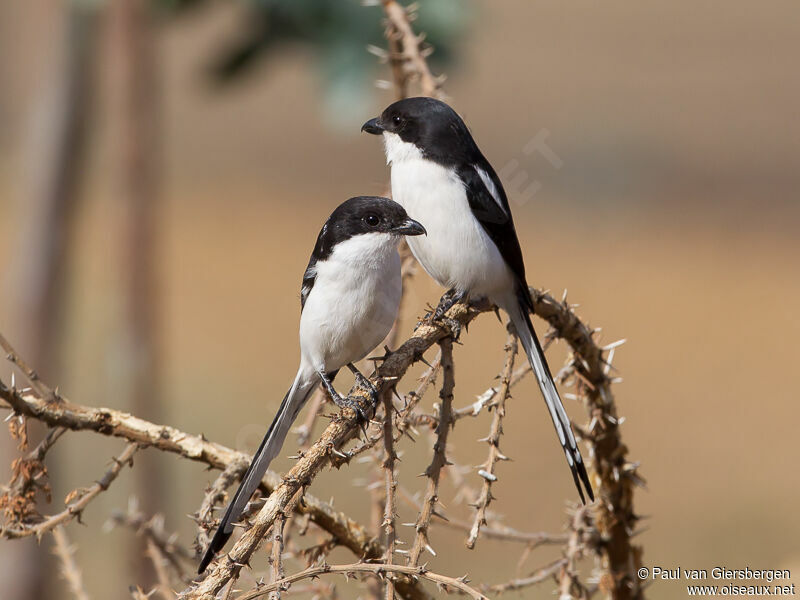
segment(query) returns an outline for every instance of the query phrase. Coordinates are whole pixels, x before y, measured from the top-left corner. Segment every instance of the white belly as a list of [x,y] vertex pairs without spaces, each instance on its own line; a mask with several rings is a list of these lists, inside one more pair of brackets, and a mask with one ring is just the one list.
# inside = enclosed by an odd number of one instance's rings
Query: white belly
[[351,362],[360,360],[377,347],[389,332],[396,318],[402,289],[399,258],[396,248],[397,240],[383,234],[386,243],[377,243],[363,235],[339,244],[329,258],[318,266],[315,284],[308,297],[300,319],[301,354],[315,369],[320,368],[328,372],[339,369]]
[[493,296],[509,289],[512,284],[511,273],[495,245],[472,214],[462,183],[452,171],[429,161],[414,158],[391,163],[392,198],[404,207],[411,218],[419,221],[427,229],[427,235],[406,238],[414,255],[429,275],[445,288],[466,291],[475,296]]

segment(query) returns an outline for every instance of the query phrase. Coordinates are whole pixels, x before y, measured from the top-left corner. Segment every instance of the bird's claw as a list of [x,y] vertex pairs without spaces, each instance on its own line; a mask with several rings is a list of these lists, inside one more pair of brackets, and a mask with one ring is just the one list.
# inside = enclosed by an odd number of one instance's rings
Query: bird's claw
[[459,338],[462,328],[461,324],[454,319],[449,318],[445,316],[452,306],[465,299],[468,295],[464,292],[457,292],[451,289],[446,292],[441,298],[437,306],[433,311],[426,313],[423,321],[442,323],[451,330],[454,342]]
[[370,421],[368,416],[361,407],[359,402],[350,399],[349,397],[345,398],[340,397],[334,398],[335,404],[342,410],[349,408],[355,412],[357,417],[357,423],[366,437],[367,433],[364,424]]
[[460,322],[454,319],[447,317],[443,317],[439,320],[444,324],[451,330],[452,334],[451,336],[454,342],[459,340],[460,335],[462,330],[462,326]]

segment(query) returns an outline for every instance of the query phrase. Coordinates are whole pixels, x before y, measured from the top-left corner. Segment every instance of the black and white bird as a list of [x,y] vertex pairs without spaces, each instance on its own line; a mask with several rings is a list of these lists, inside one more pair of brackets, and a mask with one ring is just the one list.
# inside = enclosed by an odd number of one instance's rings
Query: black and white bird
[[356,197],[348,200],[335,209],[320,232],[302,281],[300,331],[300,365],[295,378],[224,515],[199,567],[200,574],[227,541],[246,504],[259,485],[270,463],[280,451],[290,427],[313,390],[320,383],[339,407],[349,405],[333,388],[332,382],[339,370],[346,366],[353,372],[359,384],[369,390],[376,402],[376,389],[353,365],[379,345],[389,332],[396,318],[402,291],[400,260],[396,246],[403,236],[416,236],[427,233],[421,224],[409,218],[405,210],[397,203],[383,197]]
[[530,318],[533,304],[526,279],[523,258],[505,191],[495,171],[477,146],[464,122],[450,106],[436,99],[420,97],[401,100],[388,106],[380,116],[365,123],[361,130],[383,137],[387,162],[391,168],[392,197],[425,226],[429,234],[424,238],[411,238],[408,242],[413,254],[429,275],[447,290],[434,315],[440,317],[454,303],[468,296],[485,297],[508,313],[536,376],[582,501],[586,503],[581,483],[590,499],[594,500],[592,488],[569,421]]

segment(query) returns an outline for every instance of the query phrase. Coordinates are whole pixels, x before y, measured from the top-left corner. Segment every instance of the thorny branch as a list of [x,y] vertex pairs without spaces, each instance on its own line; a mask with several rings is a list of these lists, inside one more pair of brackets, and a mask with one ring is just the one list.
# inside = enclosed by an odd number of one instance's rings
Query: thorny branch
[[53,552],[59,559],[61,566],[61,575],[67,583],[72,594],[76,600],[89,600],[89,597],[84,586],[82,574],[74,559],[74,555],[75,549],[71,544],[62,526],[57,526],[52,531],[54,542]]
[[[501,384],[488,389],[472,404],[456,410],[443,396],[439,415],[420,413],[417,406],[441,369],[445,372],[444,388],[448,388],[448,351],[435,360],[397,414],[389,399],[379,428],[372,427],[366,439],[348,451],[341,446],[357,435],[358,427],[352,410],[335,418],[283,479],[270,471],[261,483],[268,500],[251,504],[249,511],[258,511],[251,526],[226,556],[221,557],[207,578],[183,591],[183,598],[210,598],[230,582],[227,597],[233,592],[232,581],[270,530],[272,534],[272,581],[236,598],[242,600],[272,594],[275,598],[292,583],[330,573],[369,576],[373,581],[381,578],[403,598],[431,599],[421,583],[424,579],[447,591],[457,591],[473,598],[485,598],[463,578],[451,578],[417,565],[432,524],[468,531],[473,545],[478,536],[526,545],[525,553],[541,544],[565,543],[564,556],[525,577],[480,589],[497,594],[554,579],[563,597],[586,597],[596,590],[615,600],[640,599],[644,596],[635,570],[641,565],[641,549],[631,543],[637,521],[633,508],[633,488],[642,481],[621,440],[618,415],[610,387],[614,380],[609,374],[615,345],[600,347],[594,339],[595,332],[579,320],[564,298],[560,303],[543,292],[532,290],[536,314],[551,323],[552,335],[566,340],[573,351],[568,365],[558,374],[560,384],[571,382],[589,412],[590,424],[577,432],[588,445],[592,479],[599,498],[598,504],[574,512],[567,535],[522,532],[487,519],[502,427],[502,412],[511,388],[531,370],[526,366],[513,370],[514,352],[508,346]],[[20,390],[0,384],[0,406],[11,410],[11,423],[25,446],[25,418],[35,418],[53,427],[44,440],[23,459],[27,475],[12,483],[5,495],[20,497],[25,485],[46,491],[45,454],[67,429],[95,432],[128,440],[131,456],[137,447],[149,446],[224,470],[207,491],[195,518],[199,526],[198,545],[207,544],[207,533],[214,525],[213,510],[242,473],[250,457],[196,436],[110,409],[88,407],[70,403],[45,384],[0,335],[0,346],[30,381],[31,388]],[[392,464],[387,468],[385,516],[392,521],[392,535],[386,546],[361,524],[305,491],[320,469],[329,464],[340,466],[383,440]],[[438,482],[446,459],[447,434],[450,423],[467,416],[478,417],[484,408],[493,409],[490,447],[474,524],[437,513]],[[395,479],[394,448],[404,436],[411,438],[419,425],[437,429],[437,443],[428,474],[426,495],[421,503],[399,488],[399,494],[419,511],[409,565],[390,564],[394,542]],[[397,97],[408,97],[416,83],[421,94],[441,98],[443,77],[433,75],[425,60],[432,50],[412,28],[415,7],[404,7],[395,0],[382,0],[389,51],[371,49],[391,66]],[[193,564],[194,555],[163,532],[163,522],[131,511],[115,515],[114,522],[128,526],[147,539],[149,552],[159,572],[159,593],[166,598],[171,573],[180,581],[189,581],[181,563]],[[385,400],[412,364],[433,344],[449,345],[450,331],[445,325],[424,323],[406,343],[388,356],[372,377]],[[62,527],[104,489],[100,483],[70,504],[65,512],[43,521],[22,521],[1,533],[14,538],[10,531],[52,531],[65,574],[77,599],[87,598]],[[291,512],[303,515],[302,532],[313,522],[325,536],[316,547],[284,553],[309,557],[308,569],[283,577],[283,537]],[[600,557],[596,588],[589,589],[580,582],[576,565],[583,556]],[[347,547],[360,561],[349,565],[315,564],[336,546]],[[464,326],[489,306],[455,306],[448,315]],[[320,395],[299,431],[304,449],[312,433],[323,399]],[[306,586],[321,598],[335,598],[333,586]],[[403,265],[404,283],[413,270],[414,260],[404,246]],[[393,348],[399,331],[396,323],[385,344]],[[141,599],[151,595],[133,586],[131,596]],[[109,471],[117,471],[105,483],[106,488],[123,467],[120,461]],[[372,412],[365,395],[356,395],[362,406]],[[462,478],[456,466],[446,471]]]
[[514,591],[535,585],[555,576],[555,574],[567,564],[567,559],[561,558],[539,569],[534,573],[528,577],[515,579],[505,583],[489,586],[485,591],[501,594],[510,591]]
[[318,577],[325,574],[341,574],[347,577],[362,573],[372,574],[387,578],[398,575],[402,575],[408,578],[429,580],[447,591],[452,590],[468,596],[476,600],[489,600],[482,593],[468,585],[468,580],[465,576],[457,578],[444,576],[430,571],[424,566],[410,566],[383,564],[361,563],[354,563],[345,565],[332,565],[324,564],[308,568],[302,571],[271,584],[262,586],[251,592],[239,596],[236,600],[252,600],[268,593],[279,586],[306,579]]
[[[271,553],[270,557],[271,569],[271,580],[273,584],[284,579],[285,575],[282,558],[284,547],[284,530],[287,518],[285,514],[279,514],[273,527],[273,536]],[[288,589],[288,583],[287,586],[279,586],[269,593],[269,600],[280,600],[281,592]]]
[[157,552],[159,558],[165,559],[171,571],[180,582],[187,583],[192,580],[187,574],[186,565],[193,571],[196,564],[196,556],[185,547],[178,543],[178,537],[176,533],[168,534],[165,530],[163,515],[156,515],[148,519],[138,508],[136,502],[132,501],[126,512],[120,511],[114,511],[111,516],[110,525],[126,527],[154,547],[153,553]]
[[424,34],[416,34],[410,22],[416,17],[413,7],[405,7],[394,0],[382,0],[387,23],[385,34],[389,44],[389,54],[378,48],[369,48],[381,58],[389,61],[398,98],[405,98],[411,95],[410,87],[413,82],[419,83],[421,95],[444,99],[444,95],[441,88],[445,80],[445,76],[434,76],[430,70],[426,60],[433,49],[424,45]]
[[454,368],[452,352],[452,340],[448,338],[440,342],[441,350],[441,362],[443,374],[443,381],[440,397],[441,403],[439,424],[437,430],[437,438],[433,448],[433,458],[425,473],[428,480],[426,495],[415,526],[416,536],[408,560],[410,566],[417,566],[421,555],[424,550],[428,550],[431,554],[436,555],[429,543],[428,534],[431,522],[438,499],[440,474],[442,470],[448,463],[446,455],[447,440],[448,434],[452,426],[452,410],[453,392],[455,384],[454,377]]
[[502,422],[505,415],[505,405],[510,395],[511,378],[518,347],[518,343],[516,335],[510,332],[506,344],[506,358],[501,377],[500,389],[497,395],[498,399],[490,405],[489,409],[494,409],[490,432],[485,440],[489,445],[489,452],[487,460],[478,472],[483,480],[480,494],[475,504],[477,511],[466,544],[467,548],[474,549],[481,527],[486,524],[486,511],[493,498],[491,491],[492,485],[497,479],[495,472],[495,464],[499,461],[509,459],[500,452],[500,439],[502,432]]
[[[186,590],[186,598],[211,598],[247,564],[274,521],[277,514],[300,487],[309,483],[329,460],[335,462],[337,455],[344,456],[338,449],[358,432],[357,415],[355,411],[348,409],[332,421],[314,445],[298,460],[255,517],[252,525],[234,545],[228,554],[217,561],[213,570],[194,589]],[[421,358],[422,354],[434,344],[454,334],[447,324],[426,321],[420,324],[413,336],[394,352],[390,353],[372,376],[372,382],[380,394],[389,393],[410,366]],[[456,304],[445,315],[454,323],[466,325],[489,306]],[[350,397],[351,401],[358,402],[363,412],[372,412],[375,408],[370,405],[369,396],[364,390],[358,389]],[[404,591],[410,583],[399,579],[395,584],[398,592],[407,597]]]
[[216,506],[225,498],[227,489],[242,477],[248,466],[247,460],[243,459],[232,462],[226,466],[212,484],[207,489],[200,507],[194,517],[198,527],[198,532],[194,545],[198,559],[210,542],[209,531],[213,529],[215,525],[213,514]]
[[[542,545],[561,545],[567,542],[568,538],[567,534],[554,534],[543,532],[523,532],[504,525],[499,524],[495,526],[482,526],[480,536],[484,538],[523,544],[530,550]],[[469,533],[472,527],[472,523],[450,516],[445,517],[434,512],[432,516],[436,519],[435,523],[441,526]],[[400,497],[409,505],[419,512],[422,510],[422,504],[403,488],[399,487]]]
[[636,573],[641,564],[642,548],[631,543],[638,519],[633,507],[633,494],[636,486],[643,485],[643,481],[637,473],[638,465],[627,460],[628,448],[623,444],[619,427],[620,421],[611,388],[614,379],[609,375],[610,358],[604,354],[620,344],[599,347],[594,338],[595,331],[582,323],[564,298],[560,303],[544,292],[531,288],[535,314],[546,320],[569,345],[572,351],[572,362],[578,396],[583,399],[591,420],[581,436],[590,446],[590,475],[598,495],[595,523],[600,541],[597,551],[601,558],[601,574],[598,586],[600,591],[615,600],[643,599],[643,587]]
[[[545,318],[572,347],[571,370],[579,374],[572,377],[581,397],[588,398],[591,421],[581,436],[590,443],[592,463],[600,465],[595,481],[601,501],[595,512],[595,522],[586,528],[591,534],[580,537],[581,553],[602,558],[597,589],[612,598],[642,598],[641,590],[624,582],[636,575],[625,568],[619,569],[618,553],[627,546],[630,550],[629,564],[636,565],[641,551],[631,545],[630,539],[635,521],[630,503],[633,487],[638,481],[634,466],[624,460],[625,450],[619,438],[618,421],[610,390],[608,359],[593,339],[593,331],[579,321],[568,305],[533,289],[537,314]],[[61,399],[57,402],[48,402],[31,389],[23,390],[11,389],[0,383],[0,396],[16,414],[36,418],[53,427],[92,431],[123,438],[136,445],[151,446],[223,469],[246,460],[245,456],[219,445],[166,426],[156,425],[118,411],[85,407]],[[188,598],[209,598],[236,574],[289,503],[327,462],[339,464],[350,459],[338,448],[358,432],[354,413],[347,411],[335,417],[320,438],[299,460],[283,480],[271,473],[265,477],[265,490],[272,492],[254,520],[254,524],[234,546],[229,555],[221,558],[208,578],[183,593]],[[296,509],[330,534],[336,542],[349,548],[366,561],[381,560],[386,548],[371,537],[359,524],[306,493]],[[411,364],[420,359],[425,351],[451,334],[445,324],[424,322],[410,339],[395,352],[390,354],[371,378],[382,393],[389,394]],[[382,565],[394,573],[393,580],[400,595],[406,598],[429,598],[419,584],[420,576],[412,577],[398,565]],[[498,535],[521,541],[558,541],[560,537],[486,528],[481,535]],[[458,304],[447,315],[463,326],[489,306],[466,306]],[[497,593],[546,579],[541,570],[536,575],[485,589]],[[435,363],[428,371],[417,389],[428,387],[438,369]],[[627,517],[630,530],[617,527],[608,515]],[[406,406],[395,419],[400,422],[409,405],[420,400],[413,393],[406,396]],[[382,563],[368,562],[359,572],[377,573]],[[368,400],[360,390],[352,396],[364,404]],[[608,447],[617,448],[617,454],[610,456],[603,454]],[[560,562],[554,573],[572,562]],[[620,498],[628,504],[613,504],[614,498]],[[449,526],[464,526],[456,522]]]
[[[395,500],[397,483],[395,477],[395,464],[397,457],[394,446],[393,427],[394,406],[392,400],[391,393],[384,393],[382,398],[384,407],[383,432],[384,448],[384,455],[382,463],[385,485],[385,493],[384,512],[382,524],[385,532],[386,543],[386,552],[384,562],[389,565],[393,564],[395,551],[396,533],[396,507]],[[385,588],[385,600],[393,600],[395,596],[394,582],[387,578]]]
[[585,549],[596,546],[596,541],[589,538],[593,531],[590,512],[584,506],[576,509],[570,523],[570,534],[565,553],[565,561],[559,573],[559,590],[561,597],[575,597],[583,600],[589,597],[589,591],[579,579],[577,571],[577,563],[583,556]]
[[20,523],[16,526],[7,526],[0,529],[0,537],[13,538],[19,538],[36,535],[40,539],[46,533],[64,524],[74,518],[80,519],[81,514],[91,501],[108,488],[117,477],[124,466],[132,464],[132,458],[138,447],[136,443],[130,443],[119,456],[113,459],[113,464],[99,480],[89,488],[76,489],[68,495],[66,508],[61,512],[45,518],[40,522],[33,524]]

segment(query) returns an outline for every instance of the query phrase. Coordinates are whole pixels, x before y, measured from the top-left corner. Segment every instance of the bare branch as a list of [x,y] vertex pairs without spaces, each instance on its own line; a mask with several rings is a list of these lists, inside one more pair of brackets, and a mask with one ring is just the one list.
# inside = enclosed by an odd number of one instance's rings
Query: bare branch
[[[234,462],[249,463],[250,457],[245,454],[206,440],[201,436],[189,434],[172,427],[153,423],[114,409],[89,407],[75,404],[65,400],[57,405],[49,404],[31,391],[23,392],[8,389],[0,380],[0,399],[4,400],[17,412],[40,420],[52,426],[62,426],[74,430],[87,430],[125,439],[143,446],[149,446],[221,469]],[[330,505],[307,493],[297,511],[311,516],[312,521],[331,534],[344,546],[350,549],[356,556],[374,559],[383,555],[384,551],[382,545],[372,538],[364,527]],[[279,485],[281,477],[270,470],[262,482],[265,492],[269,493]]]
[[156,547],[160,555],[166,559],[178,579],[185,583],[192,579],[188,576],[183,564],[194,566],[195,556],[186,548],[177,542],[177,534],[166,534],[163,515],[156,515],[148,519],[146,515],[139,510],[135,501],[133,501],[126,512],[116,511],[112,513],[110,521],[112,525],[128,527],[137,535]]
[[153,541],[148,539],[146,543],[146,553],[152,564],[157,578],[157,583],[155,589],[160,596],[165,600],[173,600],[174,596],[168,571],[169,561],[159,548]]
[[[641,482],[634,464],[626,460],[627,450],[621,442],[618,418],[610,388],[612,381],[606,351],[593,340],[594,331],[582,323],[567,304],[532,289],[536,312],[550,323],[555,335],[567,340],[573,352],[569,369],[561,371],[577,389],[574,396],[586,402],[591,421],[585,428],[576,427],[577,434],[590,445],[589,466],[600,501],[590,508],[596,512],[595,520],[577,545],[582,555],[593,554],[601,558],[600,587],[617,599],[641,599],[641,586],[635,579],[635,570],[641,562],[641,550],[631,543],[637,517],[632,510],[633,487]],[[247,456],[168,426],[154,424],[115,410],[80,406],[63,399],[58,402],[48,402],[33,389],[22,390],[10,389],[0,382],[0,407],[5,403],[15,414],[35,418],[51,426],[94,431],[177,454],[221,469],[238,460],[247,462]],[[339,449],[357,434],[355,414],[347,410],[332,421],[317,441],[299,460],[284,479],[270,472],[263,481],[263,489],[271,494],[260,508],[253,525],[232,548],[229,557],[222,557],[206,580],[183,593],[185,597],[208,597],[221,589],[246,562],[278,516],[326,464],[334,462],[337,466],[353,458]],[[385,555],[385,547],[370,536],[366,529],[329,505],[306,494],[296,509],[332,535],[326,548],[334,544],[344,545],[366,561],[378,560]],[[412,337],[395,352],[389,353],[372,378],[381,393],[388,393],[411,365],[432,346],[451,333],[447,325],[423,322]],[[507,528],[482,527],[484,534],[531,545],[563,539],[545,534],[527,534]],[[430,598],[427,592],[395,565],[391,565],[393,581],[399,595],[405,598]],[[463,326],[489,307],[484,304],[479,306],[456,305],[447,316]],[[415,397],[408,395],[406,405],[393,421],[406,424],[413,433]],[[352,396],[368,411],[366,394],[359,390]],[[424,378],[421,387],[429,385],[437,371],[433,367]],[[498,404],[502,384],[491,401]],[[461,527],[463,523],[451,522],[446,526]],[[519,371],[509,370],[512,379]],[[583,587],[588,594],[594,589]]]
[[[234,545],[226,556],[217,561],[215,567],[197,587],[186,591],[186,598],[204,598],[215,594],[248,563],[251,557],[274,522],[276,516],[302,485],[307,485],[331,458],[335,460],[338,449],[358,432],[358,415],[353,409],[345,409],[340,416],[335,417],[317,441],[299,460],[273,491],[254,520],[252,525]],[[373,383],[380,394],[389,393],[396,380],[434,344],[454,333],[446,323],[425,322],[420,324],[413,336],[394,352],[389,354],[372,377]],[[485,303],[480,305],[456,304],[446,313],[450,323],[458,323],[463,327],[489,306]],[[366,391],[358,389],[349,398],[358,403],[363,412],[370,412],[375,408],[370,405],[369,396]],[[405,596],[400,587],[401,582],[397,582],[398,591]]]
[[208,546],[209,540],[208,532],[216,525],[212,516],[217,502],[221,501],[225,496],[228,487],[241,478],[247,468],[248,464],[246,460],[235,460],[226,466],[207,490],[200,507],[194,517],[198,526],[198,531],[195,541],[195,548],[198,555]]
[[[475,417],[479,415],[484,408],[491,405],[494,399],[501,390],[501,386],[493,386],[478,396],[473,404],[454,410],[453,413],[454,420],[459,420],[465,417]],[[509,385],[509,389],[513,388],[518,383],[532,370],[530,366],[527,362],[525,365],[514,370],[510,378]]]
[[58,394],[41,381],[38,374],[20,357],[6,339],[0,333],[0,346],[6,353],[6,358],[13,364],[18,367],[28,380],[31,386],[37,393],[42,398],[49,402],[53,402],[58,400]]
[[505,583],[488,586],[487,591],[497,593],[498,595],[506,592],[519,590],[542,582],[549,578],[553,577],[567,562],[566,558],[561,558],[540,569],[530,576],[525,578],[515,579]]
[[589,597],[589,592],[579,579],[577,569],[577,563],[583,556],[585,550],[591,547],[588,538],[593,527],[591,521],[591,515],[587,507],[583,506],[576,510],[570,521],[570,534],[565,553],[565,561],[558,576],[560,597],[564,597],[584,599]]
[[388,22],[385,36],[389,42],[389,57],[398,98],[408,98],[410,82],[418,81],[422,95],[441,99],[445,97],[440,88],[445,78],[434,76],[431,72],[421,46],[424,36],[419,36],[414,32],[409,20],[408,9],[404,7],[394,0],[383,0],[383,6]]
[[[395,494],[397,483],[395,479],[395,463],[397,456],[394,449],[393,424],[394,408],[390,391],[383,394],[382,398],[384,406],[383,433],[384,447],[384,455],[382,463],[382,468],[384,473],[385,491],[384,514],[382,523],[386,538],[386,552],[384,562],[389,565],[393,564],[394,558],[396,535],[396,525],[395,521],[396,515]],[[385,588],[385,600],[394,600],[395,595],[394,582],[387,577]]]
[[[273,526],[273,536],[270,560],[271,564],[271,581],[274,583],[282,580],[285,576],[282,559],[282,555],[284,548],[284,529],[286,522],[286,514],[279,514]],[[279,586],[269,593],[269,600],[280,600],[281,595],[281,591],[288,589],[288,584],[285,586]]]
[[495,465],[499,460],[508,460],[500,451],[499,445],[502,432],[502,421],[505,416],[505,404],[510,395],[511,376],[518,347],[517,335],[510,331],[506,344],[506,358],[501,377],[500,389],[498,393],[499,399],[493,403],[494,411],[490,432],[485,440],[489,445],[489,454],[487,460],[478,472],[483,479],[481,491],[476,503],[477,512],[466,544],[467,548],[473,549],[478,538],[481,526],[486,525],[486,511],[493,498],[491,493],[492,483],[498,479],[495,473]]
[[58,526],[52,529],[52,535],[54,539],[54,546],[53,551],[59,559],[61,566],[61,575],[67,583],[70,590],[76,600],[89,600],[89,596],[85,589],[81,572],[74,560],[74,550],[62,526]]
[[341,574],[347,577],[360,573],[366,573],[388,578],[393,574],[405,575],[409,578],[427,580],[433,582],[447,590],[457,591],[476,600],[489,600],[482,593],[468,585],[468,580],[465,576],[457,578],[453,578],[437,574],[430,571],[424,566],[411,566],[364,563],[354,563],[345,565],[322,565],[310,567],[300,572],[287,577],[282,580],[266,585],[237,597],[236,600],[252,600],[260,597],[270,592],[278,586],[306,579],[318,577],[325,574]]
[[[420,378],[417,388],[407,394],[404,399],[405,406],[395,420],[395,425],[397,432],[394,436],[394,443],[398,442],[404,435],[411,435],[407,432],[417,419],[417,415],[413,412],[432,384],[434,384],[441,366],[441,352],[439,352],[434,360]],[[345,452],[348,461],[373,447],[383,438],[383,428],[377,435],[370,436],[352,449]]]
[[410,553],[408,563],[411,567],[418,565],[421,554],[426,549],[435,555],[429,543],[428,531],[438,498],[439,482],[442,468],[449,464],[446,457],[446,450],[448,434],[452,426],[452,410],[453,392],[455,384],[452,350],[452,339],[446,338],[440,342],[441,352],[441,362],[443,373],[443,382],[440,394],[441,403],[439,425],[437,431],[437,438],[433,448],[433,458],[425,473],[428,480],[426,494],[416,524],[416,538]]
[[620,422],[611,389],[613,379],[607,374],[603,348],[594,340],[595,330],[582,323],[566,300],[559,302],[544,292],[531,288],[535,313],[547,321],[560,337],[568,342],[576,358],[574,370],[579,376],[579,396],[583,399],[591,420],[587,430],[580,435],[590,444],[589,467],[599,501],[596,505],[595,524],[602,543],[593,550],[601,556],[603,565],[602,586],[616,600],[642,600],[644,587],[636,572],[641,565],[641,548],[630,542],[638,520],[633,507],[633,489],[644,482],[637,472],[638,465],[627,460],[628,449],[622,441],[619,428]]
[[[483,538],[524,544],[532,549],[542,545],[561,545],[567,542],[568,534],[555,534],[543,532],[523,532],[507,526],[501,525],[488,526],[484,525],[481,529],[481,534]],[[472,523],[449,516],[447,518],[435,511],[432,516],[435,520],[431,523],[449,528],[469,533],[472,527]],[[399,487],[399,496],[417,511],[421,510],[421,503],[410,494],[403,487]]]
[[68,497],[68,502],[73,496],[78,497],[67,505],[64,511],[48,517],[41,522],[31,525],[22,524],[17,527],[10,526],[0,529],[0,537],[11,538],[19,538],[35,535],[40,539],[47,532],[77,517],[79,518],[82,512],[94,498],[107,489],[117,477],[124,466],[132,464],[132,457],[138,447],[136,443],[130,443],[118,457],[113,459],[113,463],[100,480],[90,487],[79,490],[74,490]]

